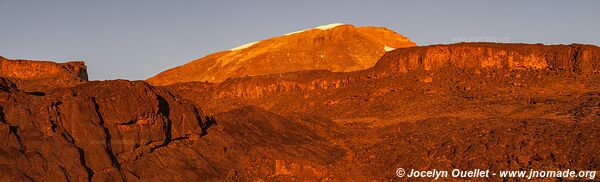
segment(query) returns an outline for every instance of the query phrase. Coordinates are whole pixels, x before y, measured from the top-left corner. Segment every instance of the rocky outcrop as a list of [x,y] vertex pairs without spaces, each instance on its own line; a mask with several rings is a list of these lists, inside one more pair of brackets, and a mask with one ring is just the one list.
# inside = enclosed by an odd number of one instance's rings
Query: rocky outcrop
[[434,71],[440,68],[451,65],[463,69],[498,69],[521,70],[525,69],[532,70],[544,70],[569,71],[584,74],[600,73],[600,48],[596,46],[575,44],[569,45],[516,44],[480,43],[458,43],[460,44],[440,45],[406,48],[396,50],[388,53],[375,65],[373,69],[380,73],[404,73],[415,70],[419,70]]
[[0,77],[4,77],[13,81],[21,90],[34,91],[41,91],[48,90],[52,88],[67,87],[71,87],[79,84],[88,81],[87,68],[84,62],[80,61],[61,63],[56,63],[48,61],[16,60],[11,60],[1,57],[0,58]]
[[[115,81],[89,82],[75,87],[54,90],[43,95],[28,93],[12,88],[0,89],[0,135],[2,139],[0,145],[0,176],[9,181],[122,181],[150,177],[139,175],[147,167],[135,162],[142,156],[149,155],[180,140],[197,140],[207,128],[207,122],[203,119],[202,111],[194,105],[174,97],[167,91],[155,88],[143,82]],[[162,161],[179,154],[166,154],[144,161],[149,165],[158,165]]]
[[335,24],[302,31],[268,39],[229,50],[209,55],[181,66],[163,72],[147,80],[154,85],[166,85],[176,83],[196,81],[221,82],[228,78],[232,78],[309,70],[328,70],[336,72],[345,72],[366,69],[373,66],[385,52],[398,48],[416,46],[409,39],[390,30],[378,27],[355,27],[351,25],[339,25]]
[[270,168],[279,164],[281,168],[287,166],[287,172],[303,179],[321,179],[328,176],[324,173],[328,165],[342,158],[344,151],[325,138],[340,134],[333,130],[337,125],[330,120],[305,116],[284,117],[255,107],[245,107],[211,117],[205,116],[199,108],[185,100],[179,99],[166,90],[153,87],[144,82],[116,81],[93,81],[70,88],[56,89],[43,95],[24,92],[13,87],[7,82],[0,82],[3,86],[0,92],[0,178],[10,181],[134,181],[161,180],[165,181],[182,180],[204,181],[209,180],[235,180],[266,179],[281,174],[281,169]]
[[169,85],[163,87],[173,90],[198,93],[203,96],[210,95],[210,99],[243,98],[258,98],[270,94],[308,91],[318,89],[323,89],[338,88],[348,84],[356,80],[355,74],[338,73],[320,70],[308,71],[290,73],[266,75],[253,77],[249,77],[229,79],[224,82],[220,83],[192,82],[181,83]]

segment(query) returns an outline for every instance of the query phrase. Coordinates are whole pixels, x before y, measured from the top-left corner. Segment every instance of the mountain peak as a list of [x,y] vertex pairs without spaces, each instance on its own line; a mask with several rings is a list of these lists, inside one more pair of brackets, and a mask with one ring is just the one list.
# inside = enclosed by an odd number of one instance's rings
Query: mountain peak
[[332,24],[317,26],[319,27],[315,27],[316,29],[323,30],[331,29],[341,25],[345,25],[342,23],[332,23]]
[[[331,24],[323,25],[315,27],[311,29],[306,29],[298,31],[292,32],[283,35],[286,36],[303,32],[309,30],[317,29],[322,30],[326,30],[334,28],[338,26],[344,25],[346,24],[338,23],[333,23]],[[255,42],[250,42],[239,46],[234,48],[228,50],[234,51],[244,49],[249,47],[255,44],[260,41],[253,41]]]
[[298,33],[304,32],[304,31],[316,29],[321,30],[326,30],[331,29],[342,25],[346,25],[345,24],[339,23],[333,23],[331,24],[323,25],[315,27],[311,29],[306,29],[298,31],[292,32],[291,32],[283,35],[286,36]]
[[165,85],[182,82],[198,81],[221,82],[228,78],[261,75],[309,70],[328,70],[336,72],[346,72],[366,69],[373,66],[384,53],[399,48],[417,45],[405,37],[391,30],[380,27],[356,27],[352,25],[339,23],[330,24],[318,26],[314,28],[298,31],[259,41],[249,43],[221,52],[215,53],[193,61],[186,64],[163,72],[147,80],[154,85]]
[[338,26],[343,25],[345,24],[339,23],[335,23],[331,24],[323,25],[315,27],[316,29],[325,30],[337,27]]

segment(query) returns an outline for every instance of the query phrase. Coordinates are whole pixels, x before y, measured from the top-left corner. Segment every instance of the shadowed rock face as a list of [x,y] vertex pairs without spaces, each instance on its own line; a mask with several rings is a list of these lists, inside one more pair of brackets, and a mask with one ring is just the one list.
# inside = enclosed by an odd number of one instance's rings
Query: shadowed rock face
[[0,76],[12,80],[21,90],[34,91],[44,91],[52,88],[65,87],[71,87],[84,82],[88,81],[87,68],[84,62],[80,61],[63,63],[57,63],[46,61],[16,60],[11,60],[1,57],[0,58]]
[[[3,139],[0,145],[1,171],[2,179],[46,181],[85,181],[90,179],[96,181],[135,179],[148,176],[139,176],[140,170],[145,170],[145,166],[135,163],[140,157],[154,153],[161,149],[170,147],[172,143],[181,140],[197,140],[201,134],[203,125],[202,112],[192,104],[176,99],[166,91],[154,88],[143,82],[114,81],[90,82],[75,87],[55,90],[43,96],[29,94],[15,89],[8,91],[0,91],[0,135]],[[166,154],[144,161],[149,165],[159,165],[159,161],[169,159],[173,154]]]
[[93,81],[70,88],[55,89],[43,96],[33,95],[7,86],[0,90],[0,178],[12,181],[84,181],[195,180],[240,180],[268,178],[274,174],[272,164],[279,163],[278,173],[287,174],[311,170],[305,177],[311,179],[323,177],[323,167],[339,159],[344,155],[344,151],[326,138],[336,134],[334,129],[337,125],[330,120],[305,116],[282,116],[254,107],[247,107],[210,117],[204,117],[201,110],[194,105],[171,95],[168,91],[153,87],[144,82],[114,81]]
[[373,66],[384,52],[399,48],[415,46],[409,39],[390,30],[378,27],[355,27],[351,25],[341,25],[333,28],[322,30],[316,28],[288,35],[263,40],[245,48],[234,49],[213,54],[186,64],[163,72],[149,79],[148,82],[157,85],[166,85],[176,83],[196,81],[221,82],[229,78],[291,72],[307,70],[328,70],[336,72],[345,72],[366,69]]

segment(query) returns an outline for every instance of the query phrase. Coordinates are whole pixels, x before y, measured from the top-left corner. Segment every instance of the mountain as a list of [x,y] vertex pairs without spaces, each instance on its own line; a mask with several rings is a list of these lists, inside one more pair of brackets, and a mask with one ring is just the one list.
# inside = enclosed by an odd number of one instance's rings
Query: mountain
[[[316,181],[378,181],[411,180],[396,176],[395,169],[488,169],[495,172],[502,170],[543,169],[551,170],[568,169],[576,171],[595,169],[599,166],[600,146],[596,144],[600,134],[600,47],[576,44],[568,45],[461,43],[457,44],[401,48],[388,52],[370,69],[352,72],[335,72],[324,70],[312,70],[229,79],[221,83],[199,82],[178,83],[166,86],[154,86],[142,81],[93,81],[45,90],[43,94],[21,90],[20,84],[0,76],[0,178],[9,181]],[[62,78],[61,74],[44,75],[43,68],[33,83]],[[11,69],[10,75],[27,75],[32,69]],[[41,63],[36,61],[11,62],[30,66]],[[484,180],[499,181],[503,178],[492,176]],[[562,178],[543,178],[547,180],[562,180]],[[587,180],[591,178],[573,178],[573,180]],[[51,69],[55,64],[44,62]]]
[[18,85],[19,89],[30,91],[39,91],[59,87],[70,87],[88,81],[87,68],[83,61],[76,61],[64,63],[57,63],[49,61],[17,60],[11,60],[0,56],[0,76],[9,79],[17,85]]
[[212,54],[175,68],[163,72],[147,80],[150,84],[159,85],[166,85],[175,83],[195,81],[221,82],[229,78],[272,74],[308,70],[328,70],[336,72],[346,72],[366,69],[374,65],[381,55],[388,51],[398,48],[408,47],[417,45],[407,38],[388,29],[379,27],[356,27],[352,25],[336,24],[331,24],[291,33],[285,35],[243,45],[232,49]]

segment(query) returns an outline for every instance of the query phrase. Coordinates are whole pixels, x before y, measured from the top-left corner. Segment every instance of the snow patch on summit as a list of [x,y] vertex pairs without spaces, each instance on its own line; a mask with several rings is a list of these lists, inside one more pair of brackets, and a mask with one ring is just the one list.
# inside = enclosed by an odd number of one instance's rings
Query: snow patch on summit
[[334,24],[322,25],[314,28],[317,28],[315,29],[325,30],[337,27],[338,26],[343,25],[345,24],[339,23],[332,23]]
[[237,47],[230,49],[232,51],[244,49],[249,47],[257,43],[259,41],[254,41],[256,42],[251,42]]
[[341,25],[345,25],[346,24],[338,23],[335,23],[331,24],[318,26],[314,28],[310,29],[306,29],[298,31],[292,32],[285,34],[284,35],[286,36],[294,34],[303,32],[309,30],[317,29],[322,30],[326,30],[334,28]]
[[384,46],[384,51],[387,52],[394,50],[395,48],[390,47],[386,46]]

